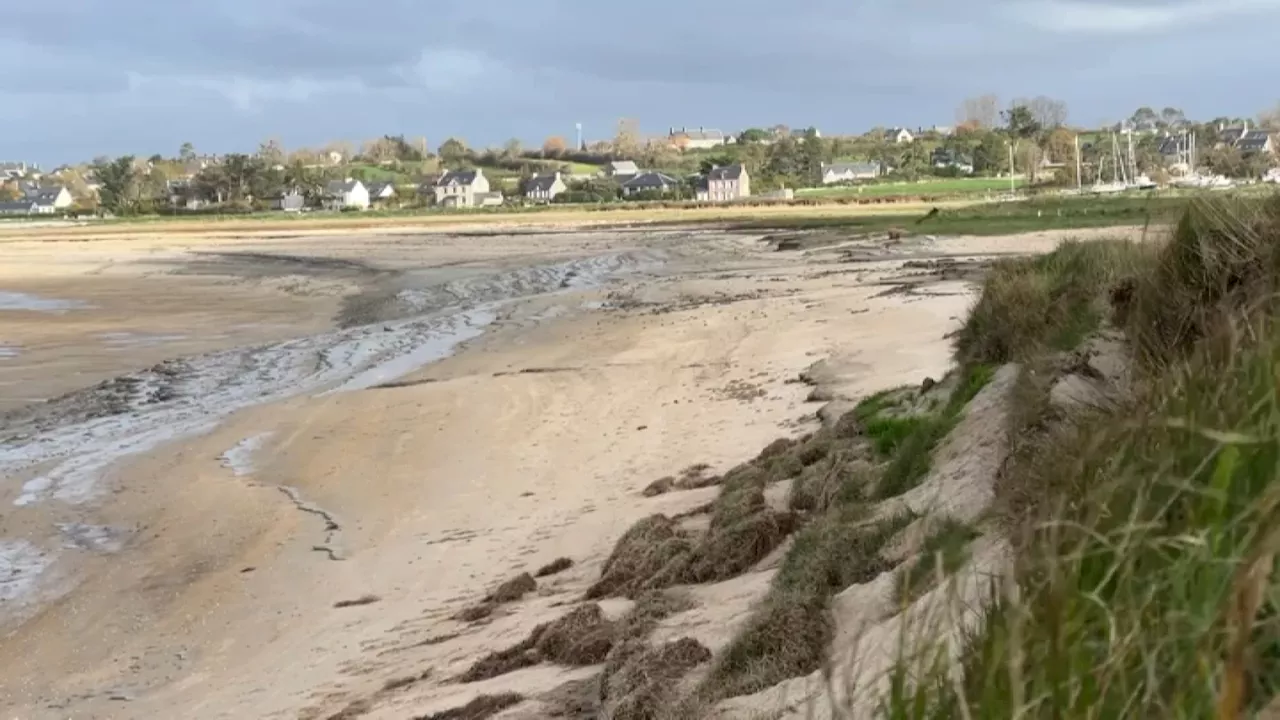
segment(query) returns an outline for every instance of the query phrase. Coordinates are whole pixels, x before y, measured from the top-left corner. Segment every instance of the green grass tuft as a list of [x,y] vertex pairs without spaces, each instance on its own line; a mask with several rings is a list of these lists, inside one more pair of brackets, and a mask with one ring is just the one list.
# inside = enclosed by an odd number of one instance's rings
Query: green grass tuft
[[[1251,717],[1280,695],[1280,400],[1280,311],[1280,202],[1246,205],[1226,201],[1195,203],[1170,243],[1152,252],[1113,255],[1114,267],[1095,274],[1065,265],[1050,271],[1086,284],[1066,294],[1110,293],[1117,317],[1138,357],[1132,393],[1112,406],[1070,419],[1007,468],[999,492],[1018,491],[1036,500],[1023,505],[1021,522],[1010,529],[1016,545],[1015,593],[998,593],[981,629],[968,638],[960,657],[961,679],[955,681],[941,648],[900,660],[879,714],[893,718],[1123,717],[1226,718]],[[985,334],[999,334],[1052,351],[1052,333],[1010,334],[993,325],[971,324],[967,347],[976,356],[1003,346]],[[1052,312],[1050,327],[1070,327]],[[1024,344],[1013,344],[1012,352],[1033,355]],[[1034,281],[1052,287],[1052,278],[1043,274]],[[1104,279],[1121,279],[1111,289]]]
[[904,607],[918,599],[936,586],[940,580],[939,573],[944,577],[949,576],[961,567],[969,558],[969,543],[979,535],[974,528],[948,517],[939,523],[926,540],[919,555],[904,568],[897,588],[896,603],[899,607]]

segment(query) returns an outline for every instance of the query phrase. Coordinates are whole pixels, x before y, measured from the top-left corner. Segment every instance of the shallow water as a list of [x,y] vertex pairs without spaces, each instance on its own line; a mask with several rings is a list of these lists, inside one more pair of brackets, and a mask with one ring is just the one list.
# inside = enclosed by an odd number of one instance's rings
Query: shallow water
[[27,311],[57,313],[88,307],[87,303],[81,301],[50,298],[46,298],[26,293],[6,291],[0,291],[0,311]]
[[187,335],[175,334],[143,333],[138,332],[121,331],[100,333],[95,336],[105,344],[113,348],[137,348],[152,347],[187,339]]
[[236,477],[251,475],[255,472],[254,456],[274,434],[273,432],[264,432],[245,438],[222,454],[219,458],[223,467],[230,469]]

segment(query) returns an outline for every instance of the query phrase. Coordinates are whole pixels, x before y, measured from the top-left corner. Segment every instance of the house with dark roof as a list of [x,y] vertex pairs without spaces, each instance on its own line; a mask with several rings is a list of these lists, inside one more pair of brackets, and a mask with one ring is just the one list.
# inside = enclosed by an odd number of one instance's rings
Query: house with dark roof
[[0,215],[9,216],[37,214],[37,204],[26,199],[21,201],[12,201],[0,202]]
[[1235,148],[1244,154],[1267,153],[1274,153],[1275,146],[1270,133],[1266,130],[1252,129],[1246,123],[1240,127],[1226,128],[1220,129],[1218,138],[1219,144]]
[[751,193],[750,186],[750,177],[745,167],[741,164],[713,167],[698,184],[695,195],[697,200],[707,202],[726,202],[749,197]]
[[821,179],[823,184],[831,184],[878,178],[881,174],[881,167],[879,163],[871,162],[835,162],[833,163],[823,163],[821,167]]
[[679,187],[679,180],[660,172],[651,171],[642,173],[621,184],[622,193],[624,197],[631,197],[638,194],[650,192],[657,193],[668,193]]
[[1243,153],[1249,154],[1256,153],[1274,153],[1275,145],[1272,137],[1269,132],[1262,130],[1253,130],[1245,133],[1236,141],[1236,148]]
[[361,181],[350,178],[338,181],[331,181],[325,186],[322,201],[323,207],[330,210],[339,210],[350,209],[367,210],[370,205],[370,198],[368,189]]
[[369,196],[372,203],[386,203],[396,197],[397,193],[394,183],[389,181],[369,183],[368,188]]
[[524,193],[526,198],[534,202],[549,203],[558,195],[566,191],[567,187],[559,171],[548,174],[537,174],[525,181]]
[[[492,204],[489,181],[481,169],[447,171],[433,182],[430,189],[434,194],[436,204],[445,207],[476,207],[487,203]],[[498,204],[501,204],[501,196],[499,192]]]
[[62,186],[48,186],[38,187],[27,187],[24,191],[24,196],[23,200],[35,203],[39,214],[53,214],[71,207],[74,203],[74,199],[68,190]]

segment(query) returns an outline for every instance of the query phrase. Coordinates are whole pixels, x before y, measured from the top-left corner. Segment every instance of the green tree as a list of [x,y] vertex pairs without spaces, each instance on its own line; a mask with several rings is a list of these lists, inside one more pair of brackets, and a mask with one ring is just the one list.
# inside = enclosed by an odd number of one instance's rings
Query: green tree
[[101,160],[92,165],[99,184],[100,205],[116,215],[132,215],[140,211],[141,203],[139,176],[135,167],[135,156],[123,156],[111,161]]
[[1076,137],[1073,133],[1063,128],[1057,128],[1046,136],[1043,147],[1045,153],[1051,161],[1065,164],[1057,176],[1063,184],[1076,185],[1075,145]]
[[1180,109],[1172,107],[1165,107],[1160,114],[1160,120],[1163,125],[1168,128],[1180,128],[1186,124],[1187,120],[1184,112]]
[[999,174],[1008,170],[1007,148],[1009,143],[996,132],[984,132],[974,147],[973,152],[973,162],[976,173],[990,175]]
[[181,146],[179,152],[179,159],[184,162],[188,162],[194,160],[196,156],[196,153],[193,144],[190,142],[184,142]]
[[451,137],[444,141],[437,151],[442,161],[446,166],[455,167],[463,163],[468,159],[470,152],[462,141],[456,138]]
[[1160,122],[1160,117],[1153,108],[1144,106],[1135,111],[1129,120],[1132,127],[1140,129],[1150,129],[1158,126]]
[[758,128],[750,128],[741,132],[738,139],[740,144],[744,144],[759,143],[770,139],[772,136],[770,132],[764,129]]
[[1031,108],[1023,104],[1015,104],[1002,113],[1008,133],[1015,138],[1025,139],[1033,137],[1040,132],[1041,126],[1036,120]]

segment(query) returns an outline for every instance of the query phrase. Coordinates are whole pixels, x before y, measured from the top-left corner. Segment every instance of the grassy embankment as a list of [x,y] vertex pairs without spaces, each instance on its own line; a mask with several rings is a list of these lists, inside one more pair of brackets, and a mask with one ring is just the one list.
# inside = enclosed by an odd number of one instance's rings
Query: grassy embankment
[[[1023,363],[1023,378],[1011,399],[1013,453],[996,485],[1000,525],[1015,544],[1013,583],[986,613],[983,628],[968,639],[959,657],[963,678],[947,672],[940,651],[902,659],[881,714],[893,718],[1125,717],[1233,718],[1251,716],[1275,700],[1280,686],[1280,584],[1275,573],[1280,536],[1280,199],[1261,202],[1198,201],[1184,214],[1171,242],[1157,249],[1108,243],[1068,246],[1044,260],[1008,262],[994,269],[958,342],[960,362]],[[1064,414],[1050,402],[1034,371],[1051,361],[1053,347],[1070,347],[1102,322],[1120,330],[1133,356],[1130,391],[1081,413]]]

